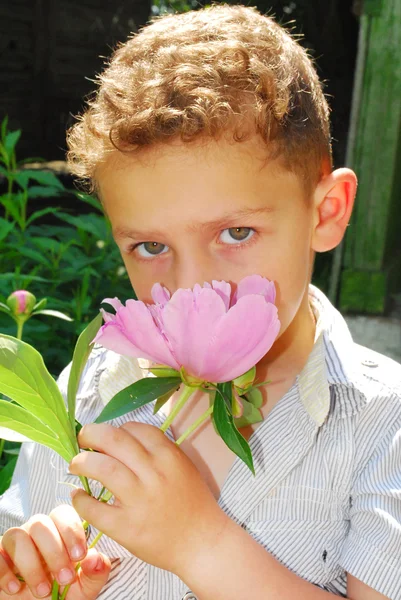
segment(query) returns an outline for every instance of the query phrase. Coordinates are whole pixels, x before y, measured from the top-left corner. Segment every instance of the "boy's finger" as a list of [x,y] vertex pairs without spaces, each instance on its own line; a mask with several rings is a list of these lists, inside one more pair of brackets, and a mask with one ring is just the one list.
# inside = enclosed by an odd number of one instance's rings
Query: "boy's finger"
[[7,554],[9,555],[17,569],[17,571],[24,579],[34,597],[39,598],[48,596],[51,590],[51,586],[36,547],[31,538],[25,530],[21,528],[10,528],[4,535],[2,539],[2,545]]
[[119,509],[111,505],[103,503],[88,495],[84,490],[79,489],[74,491],[71,493],[72,503],[74,508],[81,517],[91,523],[100,531],[108,535],[113,533],[115,511]]
[[0,555],[0,589],[8,594],[14,594],[21,590],[21,584],[14,574],[13,569],[5,558],[4,554],[2,552]]
[[90,549],[85,559],[81,562],[81,566],[78,575],[78,580],[74,583],[66,596],[71,600],[94,600],[100,593],[108,579],[111,567],[110,560],[104,555],[99,553],[94,549]]

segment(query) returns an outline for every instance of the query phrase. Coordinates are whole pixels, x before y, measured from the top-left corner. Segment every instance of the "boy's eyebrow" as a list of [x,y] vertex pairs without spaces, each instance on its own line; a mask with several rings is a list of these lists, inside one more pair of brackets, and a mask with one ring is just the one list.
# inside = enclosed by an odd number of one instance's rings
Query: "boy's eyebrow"
[[[270,205],[257,208],[251,207],[246,207],[237,211],[227,213],[217,220],[191,223],[186,228],[187,233],[195,233],[200,230],[205,229],[212,229],[235,220],[242,217],[256,216],[264,214],[270,214],[275,210]],[[113,238],[128,237],[150,237],[154,235],[163,235],[163,232],[159,230],[144,230],[140,231],[129,227],[117,227],[113,232]]]

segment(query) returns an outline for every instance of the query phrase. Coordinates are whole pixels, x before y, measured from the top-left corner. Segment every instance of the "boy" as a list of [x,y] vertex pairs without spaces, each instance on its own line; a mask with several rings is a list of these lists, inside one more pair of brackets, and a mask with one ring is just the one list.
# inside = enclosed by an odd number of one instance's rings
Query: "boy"
[[[73,578],[71,570],[79,556],[71,551],[77,545],[86,552],[79,515],[107,534],[99,541],[98,572],[86,558],[69,592],[74,599],[184,600],[319,599],[340,596],[358,600],[401,599],[401,367],[394,362],[353,342],[344,320],[320,290],[310,284],[315,253],[330,250],[340,244],[351,215],[357,184],[355,173],[346,167],[333,171],[329,127],[329,110],[310,58],[283,28],[251,7],[216,5],[202,10],[159,18],[118,48],[100,79],[99,92],[68,136],[70,165],[100,197],[138,299],[151,303],[150,288],[158,280],[171,291],[222,279],[234,284],[254,272],[275,281],[281,332],[271,350],[257,365],[257,381],[273,381],[263,388],[262,422],[240,430],[250,444],[255,462],[256,476],[227,448],[208,422],[178,448],[172,443],[208,407],[208,395],[195,395],[164,436],[158,429],[172,409],[176,395],[154,416],[152,404],[105,425],[86,425],[79,434],[80,447],[97,449],[97,453],[83,452],[68,466],[42,446],[24,444],[12,486],[0,501],[5,534],[2,541],[4,559],[0,566],[1,599],[6,597],[8,583],[17,581],[11,570],[21,573],[28,584],[17,591],[17,598],[45,597],[37,589],[55,577],[63,584]],[[143,375],[139,362],[96,346],[86,367],[78,397],[78,419],[84,423],[91,423],[111,396]],[[98,480],[115,494],[116,506],[106,506],[78,490],[70,508],[67,482],[77,482],[78,474]],[[58,379],[65,395],[69,366]],[[32,481],[22,484],[27,470]]]

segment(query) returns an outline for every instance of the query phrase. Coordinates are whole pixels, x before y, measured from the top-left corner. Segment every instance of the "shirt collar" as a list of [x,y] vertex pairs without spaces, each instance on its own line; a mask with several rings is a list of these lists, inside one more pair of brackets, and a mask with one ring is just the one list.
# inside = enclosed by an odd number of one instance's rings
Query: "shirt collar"
[[307,362],[304,368],[298,377],[298,384],[301,401],[309,415],[321,426],[330,411],[331,399],[330,387],[334,387],[340,413],[344,416],[349,416],[357,412],[366,401],[366,396],[363,391],[363,383],[359,360],[355,351],[355,346],[346,321],[321,290],[310,283],[309,288],[309,302],[316,319],[315,343]]

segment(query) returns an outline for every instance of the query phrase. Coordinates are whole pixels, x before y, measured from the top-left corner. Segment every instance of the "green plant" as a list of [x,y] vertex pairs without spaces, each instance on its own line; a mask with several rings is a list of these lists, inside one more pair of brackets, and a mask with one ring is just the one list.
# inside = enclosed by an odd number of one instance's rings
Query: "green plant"
[[[46,319],[39,317],[26,323],[24,331],[24,339],[40,348],[51,371],[56,376],[69,361],[70,352],[75,337],[81,333],[93,312],[107,294],[132,297],[133,293],[118,249],[111,235],[111,228],[97,199],[74,189],[66,189],[53,172],[27,168],[24,161],[16,161],[16,148],[21,132],[7,130],[8,121],[6,117],[1,124],[0,157],[0,175],[6,182],[6,192],[0,196],[0,208],[4,208],[4,217],[0,217],[0,301],[4,304],[11,293],[19,289],[29,289],[36,297],[46,297],[52,309],[66,313],[74,320],[72,324],[59,322],[50,326]],[[52,204],[61,194],[68,195],[93,209],[89,214],[75,214]],[[49,198],[49,206],[28,215],[31,201],[40,196]],[[0,331],[14,336],[15,331],[4,315],[0,313]],[[59,339],[65,340],[60,346]]]
[[[104,297],[117,295],[123,298],[135,297],[118,249],[111,235],[111,228],[97,199],[74,189],[67,189],[50,170],[31,169],[27,163],[44,161],[36,157],[17,161],[17,147],[21,134],[21,130],[9,131],[7,117],[1,122],[0,141],[0,185],[3,191],[0,196],[0,309],[0,332],[12,336],[16,335],[16,323],[9,318],[12,314],[6,309],[9,297],[16,291],[29,289],[30,293],[39,298],[45,298],[52,311],[67,314],[72,321],[55,319],[50,322],[48,314],[43,313],[44,304],[34,310],[37,314],[34,319],[24,320],[23,341],[38,347],[54,379],[71,360],[71,351],[77,338],[88,324]],[[0,440],[0,494],[8,488],[15,465],[20,443]],[[54,201],[62,196],[69,195],[76,205],[78,200],[92,211],[87,214],[77,214],[76,208],[62,210]],[[32,210],[35,200],[40,197],[48,199],[49,205],[39,210]]]

